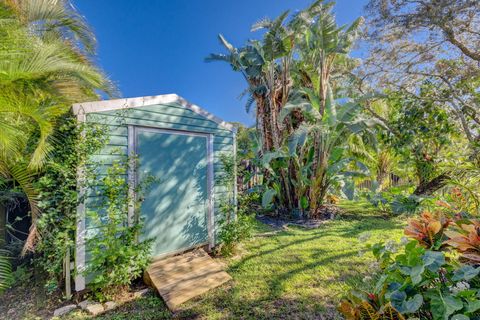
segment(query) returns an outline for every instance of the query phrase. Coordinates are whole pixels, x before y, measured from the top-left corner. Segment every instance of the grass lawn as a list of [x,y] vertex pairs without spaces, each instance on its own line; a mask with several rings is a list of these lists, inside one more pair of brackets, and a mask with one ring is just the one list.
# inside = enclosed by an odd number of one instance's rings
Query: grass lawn
[[[228,319],[337,319],[336,306],[343,294],[353,288],[365,286],[363,279],[369,274],[370,266],[373,261],[371,254],[359,255],[366,242],[358,240],[359,234],[368,233],[372,235],[367,242],[373,243],[381,240],[398,239],[402,236],[403,219],[385,219],[366,204],[346,203],[342,205],[346,213],[335,220],[327,222],[319,228],[308,230],[294,227],[266,236],[260,235],[271,230],[265,225],[258,224],[255,237],[241,245],[236,256],[226,259],[227,269],[235,281],[185,304],[184,310],[174,315],[167,311],[161,299],[152,294],[123,306],[96,319]],[[68,319],[83,319],[88,318],[82,311],[68,315]]]

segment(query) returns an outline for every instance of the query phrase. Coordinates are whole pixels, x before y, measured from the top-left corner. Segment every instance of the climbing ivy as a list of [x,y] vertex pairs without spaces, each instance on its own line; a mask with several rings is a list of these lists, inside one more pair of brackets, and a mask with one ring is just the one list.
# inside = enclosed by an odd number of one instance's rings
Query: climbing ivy
[[46,284],[49,293],[61,287],[64,281],[65,256],[68,251],[73,258],[75,246],[76,218],[77,206],[80,200],[78,193],[79,182],[77,178],[77,168],[85,163],[88,156],[94,153],[105,145],[106,140],[105,129],[102,125],[78,124],[73,114],[60,119],[54,137],[55,147],[48,160],[41,175],[36,183],[36,187],[39,192],[39,206],[42,212],[37,225],[40,236],[36,249],[35,262],[46,274],[47,279]]

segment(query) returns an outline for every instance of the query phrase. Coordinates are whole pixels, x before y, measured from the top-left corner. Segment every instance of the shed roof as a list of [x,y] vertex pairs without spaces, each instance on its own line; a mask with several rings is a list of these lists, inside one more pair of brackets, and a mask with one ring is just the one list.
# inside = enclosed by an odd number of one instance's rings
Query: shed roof
[[153,105],[162,104],[166,105],[171,104],[179,105],[192,111],[210,120],[215,122],[224,128],[231,131],[235,131],[235,127],[231,124],[221,119],[198,106],[188,101],[176,94],[167,94],[162,95],[128,98],[96,101],[92,102],[85,102],[73,104],[72,108],[74,115],[115,110],[119,110]]

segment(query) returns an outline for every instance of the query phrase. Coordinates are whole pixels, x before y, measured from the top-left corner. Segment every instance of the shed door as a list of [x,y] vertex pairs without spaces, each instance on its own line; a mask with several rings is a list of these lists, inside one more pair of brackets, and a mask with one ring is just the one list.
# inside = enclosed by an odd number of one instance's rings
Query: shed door
[[157,180],[151,186],[141,207],[141,216],[144,220],[144,229],[140,239],[154,239],[152,250],[153,257],[185,249],[208,242],[208,201],[207,168],[208,159],[207,144],[207,136],[192,133],[172,132],[167,130],[136,128],[136,150],[138,157],[138,181],[142,181],[148,176],[154,176]]

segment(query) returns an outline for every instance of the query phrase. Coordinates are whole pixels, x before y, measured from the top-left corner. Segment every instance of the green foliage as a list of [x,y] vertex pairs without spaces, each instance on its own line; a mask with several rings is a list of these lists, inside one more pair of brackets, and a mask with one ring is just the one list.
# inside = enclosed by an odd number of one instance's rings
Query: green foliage
[[466,150],[456,147],[455,154],[451,153],[452,141],[463,143],[460,137],[456,125],[442,106],[429,99],[434,88],[431,83],[426,82],[421,85],[419,95],[423,100],[400,93],[390,93],[386,102],[388,106],[388,116],[390,130],[382,133],[382,141],[406,163],[413,166],[418,185],[425,185],[444,172],[447,159],[453,159],[461,157]]
[[10,287],[13,284],[14,280],[13,272],[11,262],[10,252],[4,248],[0,247],[0,294],[6,289]]
[[411,188],[389,188],[388,190],[376,192],[370,192],[365,195],[365,197],[371,204],[384,212],[384,213],[398,215],[403,214],[412,215],[418,213],[423,208],[422,204],[426,198],[411,194]]
[[228,256],[234,253],[236,247],[239,242],[250,237],[253,230],[254,221],[254,217],[246,210],[251,202],[256,198],[249,195],[240,195],[240,201],[241,205],[238,208],[234,198],[233,189],[235,185],[235,172],[237,164],[232,156],[227,154],[221,154],[220,160],[221,160],[224,172],[224,175],[219,183],[227,189],[227,196],[220,200],[220,209],[223,214],[223,216],[219,223],[220,226],[218,234],[220,245],[218,251],[224,256]]
[[[477,319],[480,315],[480,266],[462,264],[458,258],[458,254],[448,255],[439,249],[445,249],[446,245],[453,249],[463,253],[465,248],[472,248],[472,244],[477,240],[465,238],[459,240],[456,233],[448,230],[452,228],[449,219],[440,218],[429,213],[424,213],[421,220],[412,219],[405,233],[410,236],[421,241],[414,240],[399,244],[391,243],[378,243],[370,247],[380,266],[380,273],[372,293],[358,293],[355,298],[351,298],[339,309],[349,315],[354,310],[362,308],[365,302],[370,304],[379,309],[390,305],[403,315],[423,319],[441,320],[446,319]],[[442,244],[443,233],[452,238]],[[480,225],[478,221],[471,220],[471,226]],[[464,225],[460,219],[459,224]]]
[[33,225],[23,251],[33,250],[38,239],[37,224],[40,214],[40,209],[37,204],[39,195],[37,189],[33,186],[55,148],[63,142],[54,138],[58,120],[65,116],[74,102],[90,100],[98,97],[97,89],[112,95],[116,90],[105,76],[89,59],[93,53],[94,37],[83,19],[75,10],[69,1],[30,0],[20,1],[0,1],[0,96],[0,177],[6,181],[4,194],[8,195],[17,187],[28,201]]
[[[128,209],[134,201],[129,194],[129,187],[126,178],[129,161],[125,162],[115,162],[107,170],[106,176],[100,179],[97,192],[98,202],[95,206],[96,210],[90,210],[86,213],[89,220],[89,232],[87,236],[87,247],[91,257],[87,262],[87,266],[84,275],[93,277],[89,285],[92,289],[97,299],[102,301],[111,298],[121,288],[127,286],[135,279],[142,275],[143,270],[148,266],[150,259],[151,240],[139,241],[138,237],[143,225],[143,221],[129,222]],[[144,179],[137,188],[137,196],[140,200],[142,194],[151,183],[152,179]]]
[[472,281],[472,275],[477,272],[470,269],[466,271],[465,266],[460,267],[452,263],[448,263],[443,252],[431,251],[418,246],[418,242],[412,241],[405,246],[404,252],[394,257],[376,286],[385,292],[384,298],[390,301],[397,310],[404,314],[431,314],[434,319],[447,319],[454,314],[461,314],[470,316],[479,314],[475,312],[480,309],[480,299],[477,295],[480,289],[480,284],[477,279]]
[[285,117],[294,110],[301,112],[308,118],[290,137],[287,145],[274,152],[266,153],[263,157],[263,164],[270,174],[268,179],[273,188],[266,189],[262,201],[264,206],[269,206],[275,198],[281,204],[281,178],[282,171],[292,164],[296,169],[296,174],[288,177],[291,181],[298,200],[298,208],[302,211],[310,209],[310,215],[314,216],[314,209],[324,203],[327,191],[336,192],[340,189],[346,197],[353,198],[354,192],[352,177],[366,177],[369,173],[368,168],[356,158],[348,154],[348,138],[353,135],[368,137],[374,134],[373,128],[379,123],[364,118],[361,114],[360,104],[354,101],[338,105],[332,100],[327,101],[324,107],[325,115],[321,115],[319,111],[314,107],[309,99],[300,99],[286,105],[284,112]]
[[64,260],[67,252],[73,257],[75,241],[77,210],[78,203],[83,200],[78,198],[78,187],[80,187],[77,175],[78,168],[86,163],[87,157],[104,146],[107,137],[103,126],[89,125],[79,125],[74,116],[69,116],[60,121],[54,134],[55,139],[62,142],[55,149],[44,166],[44,172],[35,184],[35,189],[39,191],[39,208],[43,211],[36,226],[40,237],[36,249],[39,254],[36,258],[37,265],[46,273],[47,280],[46,285],[50,293],[62,285],[64,278]]
[[[304,212],[308,210],[315,211],[323,202],[328,189],[332,187],[340,189],[347,175],[354,175],[353,171],[361,172],[366,166],[349,158],[345,150],[349,129],[355,134],[365,131],[367,123],[354,118],[358,114],[348,102],[336,110],[334,101],[349,90],[348,85],[355,62],[347,56],[357,35],[362,19],[357,20],[349,26],[338,26],[332,11],[333,3],[315,2],[289,19],[289,11],[285,12],[274,19],[263,19],[253,26],[252,30],[265,30],[262,40],[251,40],[243,47],[237,49],[220,35],[220,40],[228,54],[212,54],[205,60],[228,62],[234,71],[241,72],[249,86],[244,92],[250,96],[247,102],[247,110],[255,103],[256,107],[256,127],[259,144],[254,153],[257,157],[256,163],[264,169],[263,187],[264,191],[263,204],[276,210],[282,214],[289,214],[293,211]],[[345,193],[349,195],[353,194],[352,184],[346,183]]]
[[251,237],[254,225],[255,225],[255,219],[254,215],[247,214],[243,213],[238,213],[236,218],[228,223],[221,223],[221,227],[218,236],[220,240],[221,244],[219,249],[220,253],[224,256],[228,256],[232,255],[235,251],[236,247],[238,243]]

